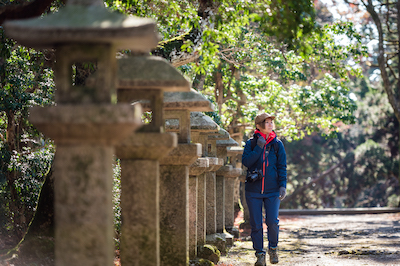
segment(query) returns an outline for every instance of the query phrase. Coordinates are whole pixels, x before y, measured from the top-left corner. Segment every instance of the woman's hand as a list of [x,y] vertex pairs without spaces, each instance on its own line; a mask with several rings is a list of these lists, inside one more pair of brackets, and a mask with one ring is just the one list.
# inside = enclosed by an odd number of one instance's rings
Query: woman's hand
[[279,192],[280,196],[279,197],[280,200],[283,200],[286,196],[286,188],[284,187],[280,187]]
[[265,141],[264,137],[260,136],[260,138],[259,136],[257,140],[257,144],[260,148],[264,148],[265,143],[266,145],[266,139]]

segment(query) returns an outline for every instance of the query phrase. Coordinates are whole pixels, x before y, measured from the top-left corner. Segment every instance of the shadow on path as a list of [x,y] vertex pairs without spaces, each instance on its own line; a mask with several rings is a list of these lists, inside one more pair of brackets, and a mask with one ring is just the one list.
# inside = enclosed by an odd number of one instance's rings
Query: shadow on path
[[[297,216],[280,216],[280,232],[279,253],[280,261],[278,265],[317,265],[321,266],[330,265],[400,265],[400,213],[389,213],[387,214],[329,215]],[[251,240],[249,236],[250,230],[245,225],[241,232],[241,236],[235,243],[226,256],[222,257],[218,265],[233,265],[254,265],[255,258]],[[264,235],[267,244],[266,233]]]

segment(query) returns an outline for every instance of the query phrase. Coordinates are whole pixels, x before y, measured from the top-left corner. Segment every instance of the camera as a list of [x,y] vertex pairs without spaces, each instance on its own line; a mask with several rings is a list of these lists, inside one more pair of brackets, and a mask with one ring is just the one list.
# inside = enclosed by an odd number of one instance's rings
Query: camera
[[249,172],[248,170],[247,174],[246,179],[248,182],[253,182],[257,180],[262,179],[263,175],[262,176],[262,171],[260,170],[255,169],[253,172]]

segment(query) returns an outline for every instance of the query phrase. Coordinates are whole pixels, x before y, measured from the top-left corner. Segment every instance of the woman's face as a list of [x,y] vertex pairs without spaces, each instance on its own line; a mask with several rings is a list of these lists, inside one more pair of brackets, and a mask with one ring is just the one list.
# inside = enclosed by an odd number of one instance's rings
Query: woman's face
[[274,127],[274,123],[272,119],[271,118],[267,118],[262,122],[256,125],[256,128],[264,134],[268,135],[267,136],[273,131]]

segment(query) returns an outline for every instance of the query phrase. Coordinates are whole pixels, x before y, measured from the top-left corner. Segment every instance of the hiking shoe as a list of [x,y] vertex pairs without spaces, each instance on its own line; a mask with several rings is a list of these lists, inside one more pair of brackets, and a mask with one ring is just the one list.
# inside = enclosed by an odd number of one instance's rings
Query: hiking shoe
[[256,253],[257,260],[255,264],[255,266],[266,266],[265,253],[258,253],[257,255]]
[[277,247],[273,248],[269,248],[268,252],[270,260],[270,263],[273,264],[277,264],[279,262],[277,252]]

